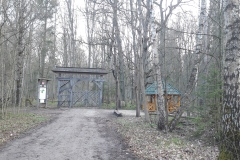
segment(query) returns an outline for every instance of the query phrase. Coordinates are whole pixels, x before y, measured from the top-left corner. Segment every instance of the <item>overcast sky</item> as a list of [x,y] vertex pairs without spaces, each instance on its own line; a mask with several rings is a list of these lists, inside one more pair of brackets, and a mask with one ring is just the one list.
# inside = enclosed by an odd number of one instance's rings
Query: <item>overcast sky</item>
[[[75,4],[74,7],[76,10],[78,25],[78,29],[77,34],[86,40],[87,35],[85,34],[87,33],[86,30],[86,20],[84,16],[78,11],[78,8],[80,8],[84,9],[85,5],[85,0],[73,0],[73,4]],[[199,4],[200,0],[194,0],[190,3],[188,3],[184,5],[183,9],[186,11],[191,11],[194,15],[197,18],[199,10]],[[181,12],[181,9],[180,8],[176,10],[175,13],[177,12]],[[156,10],[155,12],[157,12]],[[157,16],[156,14],[155,16]]]

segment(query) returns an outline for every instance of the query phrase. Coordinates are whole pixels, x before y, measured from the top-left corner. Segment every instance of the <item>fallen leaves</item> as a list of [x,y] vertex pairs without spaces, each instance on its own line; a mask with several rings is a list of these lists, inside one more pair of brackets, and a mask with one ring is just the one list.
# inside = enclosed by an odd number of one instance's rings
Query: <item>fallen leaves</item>
[[216,146],[204,146],[203,144],[196,141],[190,141],[186,136],[186,134],[179,134],[179,131],[175,133],[165,133],[158,131],[155,126],[154,128],[151,124],[145,123],[143,118],[129,117],[125,116],[117,119],[113,122],[116,127],[117,131],[125,140],[129,147],[129,150],[136,154],[140,159],[159,160],[212,160],[217,159],[218,154],[218,150]]

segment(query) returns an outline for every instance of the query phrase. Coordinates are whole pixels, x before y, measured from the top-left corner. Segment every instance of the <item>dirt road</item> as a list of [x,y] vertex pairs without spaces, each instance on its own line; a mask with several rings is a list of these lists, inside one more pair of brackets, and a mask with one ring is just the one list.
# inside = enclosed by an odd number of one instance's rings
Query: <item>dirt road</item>
[[125,150],[124,145],[120,138],[116,135],[115,131],[108,127],[108,124],[114,116],[112,110],[88,109],[75,108],[62,110],[56,119],[41,127],[32,130],[20,138],[14,140],[0,149],[0,160],[114,160],[112,159],[118,160],[137,159]]

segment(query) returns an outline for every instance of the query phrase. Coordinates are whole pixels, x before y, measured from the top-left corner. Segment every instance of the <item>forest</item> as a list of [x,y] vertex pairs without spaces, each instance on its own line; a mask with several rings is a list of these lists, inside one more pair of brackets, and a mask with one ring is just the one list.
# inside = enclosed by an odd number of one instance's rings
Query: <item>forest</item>
[[[79,2],[75,0],[0,0],[0,97],[1,119],[6,115],[8,108],[18,109],[30,103],[34,105],[36,103],[38,78],[44,78],[51,79],[48,95],[48,101],[57,102],[57,88],[56,75],[52,71],[56,66],[86,68],[105,68],[109,73],[104,76],[103,95],[102,101],[105,108],[122,109],[127,106],[136,110],[136,116],[140,116],[140,111],[143,107],[146,123],[151,122],[147,106],[148,101],[145,97],[146,88],[151,84],[156,83],[157,96],[156,102],[158,119],[156,127],[159,131],[170,132],[174,130],[182,116],[195,117],[199,126],[198,135],[207,135],[212,144],[217,144],[220,151],[219,159],[240,159],[240,91],[239,87],[240,27],[240,17],[239,12],[240,2],[236,0],[83,0]],[[167,92],[162,83],[176,87],[181,94],[181,104],[173,114],[170,120],[167,105]]]

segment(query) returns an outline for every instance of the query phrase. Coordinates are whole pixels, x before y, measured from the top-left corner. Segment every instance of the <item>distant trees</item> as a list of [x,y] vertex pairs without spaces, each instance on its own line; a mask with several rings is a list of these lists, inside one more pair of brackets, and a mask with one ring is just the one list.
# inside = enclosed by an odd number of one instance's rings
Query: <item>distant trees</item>
[[[194,35],[196,28],[191,28],[192,32],[189,32],[189,26],[194,26],[194,21],[189,20],[189,24],[182,30],[179,29],[184,25],[179,23],[175,29],[173,25],[176,22],[170,18],[175,16],[173,13],[180,7],[192,1],[179,1],[175,2],[171,1],[152,1],[152,6],[149,1],[137,1],[139,0],[123,1],[112,0],[106,1],[97,1],[85,0],[86,7],[84,11],[87,21],[88,41],[87,39],[88,50],[88,66],[92,66],[94,62],[95,58],[91,61],[94,56],[96,51],[102,51],[97,49],[99,45],[106,56],[101,56],[106,58],[111,70],[113,70],[113,76],[108,78],[115,78],[115,82],[117,101],[116,105],[120,105],[119,101],[124,100],[128,102],[133,100],[125,96],[128,95],[127,91],[132,91],[126,88],[127,83],[132,85],[128,86],[135,90],[136,115],[139,116],[139,109],[141,106],[146,109],[146,115],[148,115],[145,99],[145,87],[157,80],[155,74],[164,76],[157,79],[160,86],[163,79],[173,83],[181,89],[185,90],[191,70],[193,57]],[[159,120],[162,119],[163,127],[158,128],[167,128],[168,122],[166,103],[158,101],[162,106],[158,108],[158,112],[163,109],[164,117],[159,116]],[[151,41],[151,36],[153,32],[150,30],[151,25],[155,25],[156,33],[155,42]],[[158,13],[155,20],[151,21],[150,12],[153,10]],[[179,12],[179,18],[186,22],[188,18],[182,18],[187,15]],[[158,60],[154,68],[154,56],[153,49],[155,52],[155,56]],[[194,81],[192,87],[194,89],[196,81]],[[159,87],[160,96],[163,91]],[[130,73],[126,68],[134,71]],[[201,25],[205,23],[203,19]],[[201,62],[196,62],[198,66]],[[149,117],[145,119],[149,122]],[[190,89],[189,95],[193,89]],[[200,33],[199,37],[204,33]],[[154,42],[156,47],[153,47]],[[198,59],[202,57],[200,55]],[[170,63],[174,61],[176,63]]]
[[[237,145],[239,128],[238,123],[238,64],[238,34],[239,20],[238,11],[239,2],[232,0],[221,1],[209,0],[201,0],[198,19],[183,6],[192,4],[192,0],[171,1],[167,0],[85,0],[83,6],[76,7],[77,2],[72,0],[59,1],[55,0],[0,0],[0,105],[3,116],[8,106],[21,106],[26,98],[33,100],[36,96],[36,78],[43,77],[54,79],[54,75],[49,71],[56,65],[71,67],[106,67],[112,74],[107,75],[104,90],[105,96],[104,100],[108,103],[116,103],[116,108],[120,108],[123,101],[136,107],[136,116],[140,116],[140,109],[144,108],[146,116],[145,120],[150,121],[146,106],[145,89],[149,84],[157,82],[158,100],[158,126],[159,130],[168,129],[173,130],[182,114],[199,116],[203,123],[207,122],[204,129],[213,128],[215,136],[221,130],[224,138],[235,145],[235,151],[239,149]],[[167,101],[162,94],[168,91],[163,91],[162,80],[179,89],[182,93],[182,105],[173,120],[168,124]],[[235,155],[239,156],[231,148],[229,143],[221,146],[221,155],[230,150]],[[85,16],[86,24],[79,25],[79,14]],[[54,98],[55,92],[53,84],[49,97]],[[81,37],[82,30],[86,30],[86,37]],[[223,26],[225,19],[225,29]],[[221,116],[221,124],[219,121]]]
[[[36,99],[36,86],[37,78],[41,77],[54,78],[50,71],[56,64],[60,65],[65,60],[62,56],[61,52],[62,50],[61,41],[61,35],[63,35],[60,30],[58,23],[60,23],[60,19],[57,20],[57,12],[61,11],[57,8],[59,4],[57,0],[42,0],[38,1],[12,0],[2,0],[0,6],[0,59],[1,63],[0,70],[0,91],[0,103],[3,117],[8,106],[20,106],[25,105],[25,99]],[[71,55],[79,54],[75,57],[71,57],[71,60],[74,60],[74,63],[79,64],[80,54],[82,59],[84,57],[83,50],[80,45],[75,48],[75,41],[76,41],[74,24],[70,25],[71,33],[69,36],[67,35],[65,40],[68,41],[67,37],[71,37],[71,42],[68,43],[72,45],[67,51],[71,50]],[[70,13],[69,18],[73,17],[73,12],[69,10]],[[55,94],[53,89],[50,94]]]

